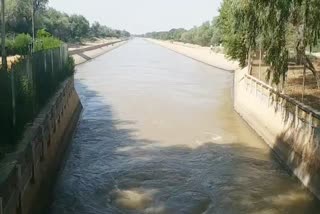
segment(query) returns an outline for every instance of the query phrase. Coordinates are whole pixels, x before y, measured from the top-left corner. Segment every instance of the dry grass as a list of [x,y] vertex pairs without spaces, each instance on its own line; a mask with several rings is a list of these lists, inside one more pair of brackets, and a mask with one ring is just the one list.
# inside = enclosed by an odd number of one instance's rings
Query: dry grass
[[[320,89],[318,89],[316,81],[314,76],[311,71],[306,71],[305,85],[305,89],[303,89],[303,69],[300,65],[300,67],[291,67],[288,71],[284,89],[284,93],[297,100],[317,110],[320,110]],[[251,75],[261,80],[262,81],[272,85],[271,81],[267,81],[267,66],[263,64],[260,68],[258,60],[254,60]],[[320,63],[318,58],[316,65],[316,69],[320,71]]]
[[[7,62],[8,68],[11,68],[12,64],[17,61],[19,60],[20,56],[18,55],[13,56],[7,57]],[[0,66],[2,64],[1,57],[0,58]]]

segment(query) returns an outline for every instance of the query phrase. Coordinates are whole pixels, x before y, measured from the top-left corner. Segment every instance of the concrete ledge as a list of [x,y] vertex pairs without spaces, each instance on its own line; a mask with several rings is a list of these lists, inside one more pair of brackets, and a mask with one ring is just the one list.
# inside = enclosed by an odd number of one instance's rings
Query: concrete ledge
[[47,204],[47,200],[63,157],[75,129],[82,107],[80,100],[75,90],[73,77],[71,77],[62,83],[60,89],[41,112],[30,127],[27,128],[22,139],[15,153],[7,155],[5,160],[1,162],[0,169],[1,174],[0,183],[0,199],[2,207],[0,205],[0,214],[29,214],[41,213],[41,211]]
[[123,41],[119,41],[108,43],[102,44],[90,47],[86,47],[86,48],[69,51],[69,54],[74,58],[76,66],[91,60],[108,52],[118,47],[119,47],[127,42],[127,40],[121,40]]

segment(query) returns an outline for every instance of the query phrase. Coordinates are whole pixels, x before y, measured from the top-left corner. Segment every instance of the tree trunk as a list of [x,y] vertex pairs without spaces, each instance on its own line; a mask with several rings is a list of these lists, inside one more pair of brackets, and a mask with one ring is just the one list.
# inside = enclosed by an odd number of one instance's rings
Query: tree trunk
[[5,25],[5,0],[1,0],[1,32],[1,39],[2,49],[1,53],[2,61],[2,67],[5,71],[7,68],[7,60],[5,42],[6,38]]
[[305,55],[306,62],[306,66],[313,74],[317,83],[318,90],[319,88],[320,90],[320,76],[319,71],[316,70],[313,64],[310,59],[306,56]]

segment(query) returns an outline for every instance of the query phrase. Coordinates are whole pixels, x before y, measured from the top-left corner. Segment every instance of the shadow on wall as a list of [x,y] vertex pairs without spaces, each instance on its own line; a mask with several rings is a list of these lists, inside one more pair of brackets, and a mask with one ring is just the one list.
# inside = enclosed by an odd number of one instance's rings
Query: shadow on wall
[[286,102],[278,97],[274,96],[271,96],[271,106],[274,106],[274,113],[281,113],[283,122],[286,128],[282,133],[277,136],[272,148],[280,158],[301,181],[304,185],[309,187],[312,192],[320,198],[320,192],[319,188],[320,184],[320,177],[319,173],[320,167],[320,162],[319,157],[320,153],[319,146],[320,138],[319,140],[320,133],[319,128],[314,126],[310,121],[315,122],[309,118],[311,117],[303,112],[297,112],[296,108],[290,102]]
[[175,213],[179,214],[198,213],[320,213],[320,205],[316,199],[303,188],[298,185],[296,179],[290,177],[276,161],[271,151],[271,161],[268,152],[264,152],[259,149],[243,145],[241,142],[232,144],[208,142],[194,147],[182,146],[164,146],[159,142],[146,139],[138,139],[134,121],[118,120],[110,105],[102,100],[96,92],[89,89],[78,81],[77,88],[84,106],[84,111],[68,159],[57,183],[53,201],[48,213],[55,214],[65,214],[130,213]]
[[312,192],[319,197],[320,196],[320,192],[319,188],[320,184],[319,165],[319,147],[318,145],[319,141],[318,137],[320,133],[310,133],[307,127],[301,126],[297,128],[295,123],[291,121],[292,122],[288,122],[288,128],[284,132],[277,136],[276,141],[273,148],[284,162],[286,163],[293,172],[301,181],[304,185],[309,187]]

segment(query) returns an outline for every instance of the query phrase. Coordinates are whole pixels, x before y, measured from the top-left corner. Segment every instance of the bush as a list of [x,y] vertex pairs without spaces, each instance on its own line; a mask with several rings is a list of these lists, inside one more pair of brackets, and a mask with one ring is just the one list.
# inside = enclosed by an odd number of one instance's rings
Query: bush
[[14,53],[20,55],[27,55],[29,53],[30,49],[30,44],[32,43],[32,39],[30,35],[26,34],[20,34],[15,37],[13,47]]
[[37,51],[45,50],[50,49],[57,48],[61,46],[62,44],[62,42],[58,39],[51,36],[49,37],[37,38],[35,44],[34,50]]
[[14,42],[14,40],[12,39],[6,39],[6,47],[7,55],[12,56],[10,55],[15,55]]
[[48,32],[44,29],[41,29],[37,31],[37,37],[34,46],[34,51],[39,51],[56,48],[60,47],[62,45],[62,41],[54,37]]
[[37,38],[42,38],[51,37],[52,35],[44,29],[41,29],[37,31]]
[[68,57],[66,65],[66,70],[68,74],[69,76],[70,74],[70,76],[74,74],[75,70],[75,62],[73,57],[69,56]]

